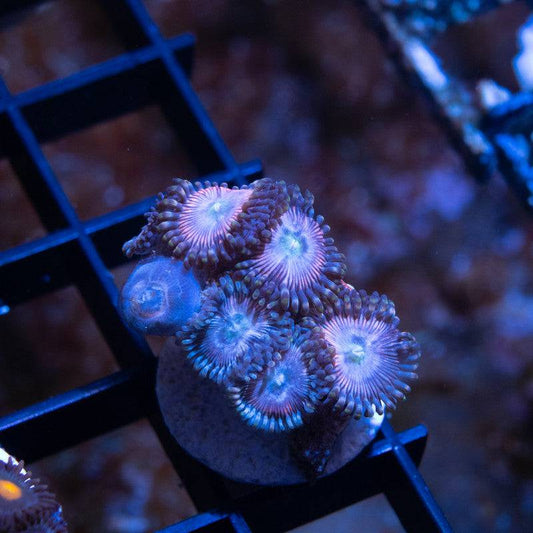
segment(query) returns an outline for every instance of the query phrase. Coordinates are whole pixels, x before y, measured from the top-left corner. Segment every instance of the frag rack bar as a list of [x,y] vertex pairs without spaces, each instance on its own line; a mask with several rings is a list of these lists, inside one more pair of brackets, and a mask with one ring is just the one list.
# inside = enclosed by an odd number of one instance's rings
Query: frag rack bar
[[[471,90],[466,82],[444,69],[442,59],[433,51],[432,44],[438,35],[454,25],[464,24],[478,16],[513,2],[513,0],[481,0],[474,2],[467,0],[455,0],[431,2],[423,0],[357,0],[356,3],[362,7],[370,27],[377,33],[396,66],[413,88],[427,99],[438,121],[448,135],[450,142],[462,157],[466,167],[480,182],[489,180],[497,171],[503,176],[527,210],[533,214],[533,167],[530,163],[533,146],[531,138],[533,131],[533,95],[529,92],[512,93],[501,89],[491,80],[478,80],[475,91]],[[533,6],[533,0],[527,0],[528,6]]]

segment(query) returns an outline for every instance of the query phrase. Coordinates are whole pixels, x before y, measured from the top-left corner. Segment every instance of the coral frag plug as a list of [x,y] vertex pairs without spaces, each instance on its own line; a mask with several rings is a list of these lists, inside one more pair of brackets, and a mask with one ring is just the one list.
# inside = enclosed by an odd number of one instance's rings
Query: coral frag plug
[[126,256],[145,256],[122,288],[120,307],[125,321],[140,332],[172,337],[160,354],[156,392],[169,430],[190,453],[220,473],[241,481],[271,484],[288,484],[335,471],[352,458],[376,435],[386,410],[393,410],[411,389],[420,356],[419,345],[410,333],[400,331],[394,303],[385,296],[354,288],[343,279],[346,273],[344,257],[336,248],[323,217],[315,213],[313,195],[287,183],[266,178],[240,188],[178,179],[161,195],[146,216],[147,222],[139,234],[122,247]]

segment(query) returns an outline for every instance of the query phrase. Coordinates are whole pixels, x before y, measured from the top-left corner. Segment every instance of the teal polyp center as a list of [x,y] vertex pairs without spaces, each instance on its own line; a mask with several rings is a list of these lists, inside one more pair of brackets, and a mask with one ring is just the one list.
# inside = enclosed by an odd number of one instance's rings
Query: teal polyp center
[[350,365],[359,366],[363,364],[366,358],[370,356],[370,348],[366,340],[362,337],[354,334],[351,338],[349,343],[346,347],[344,353],[344,359],[345,363]]
[[284,227],[279,242],[280,249],[284,252],[286,258],[300,257],[306,253],[308,249],[307,238],[299,231],[292,231]]
[[135,306],[139,315],[145,317],[150,317],[156,315],[161,312],[166,308],[166,292],[162,286],[155,284],[147,284],[146,286],[144,280],[138,285],[145,285],[138,294],[137,298],[135,301]]
[[379,358],[376,358],[376,347],[372,339],[369,335],[363,336],[362,332],[357,331],[341,330],[336,338],[336,348],[338,361],[344,369],[345,373],[353,378],[361,377],[371,371],[378,363]]
[[383,340],[384,332],[381,323],[374,320],[367,320],[363,317],[355,318],[338,316],[333,318],[326,323],[324,330],[326,341],[331,344],[335,352],[334,361],[338,374],[343,376],[343,378],[354,383],[359,383],[380,372],[388,353],[387,348]]
[[242,339],[246,337],[247,332],[249,332],[253,325],[251,320],[242,312],[236,312],[224,318],[225,326],[220,331],[219,336],[222,344],[238,344]]
[[272,370],[270,374],[265,377],[258,391],[259,394],[263,395],[271,401],[269,402],[283,404],[289,392],[291,378],[289,369],[284,367],[284,364],[281,368]]
[[257,382],[253,395],[256,399],[255,401],[265,410],[278,413],[291,411],[297,405],[301,402],[308,389],[308,377],[305,365],[298,355],[297,350],[291,349],[285,354],[285,359],[277,363],[273,368],[269,368]]
[[268,326],[263,319],[252,311],[250,302],[246,299],[239,301],[231,296],[221,308],[219,314],[215,316],[209,325],[206,335],[206,347],[212,358],[217,360],[224,365],[232,364],[247,351],[250,343],[253,339],[261,337],[268,330]]
[[222,219],[227,217],[234,209],[233,204],[226,201],[221,201],[220,199],[216,199],[208,203],[205,207],[205,214],[215,223],[219,222]]

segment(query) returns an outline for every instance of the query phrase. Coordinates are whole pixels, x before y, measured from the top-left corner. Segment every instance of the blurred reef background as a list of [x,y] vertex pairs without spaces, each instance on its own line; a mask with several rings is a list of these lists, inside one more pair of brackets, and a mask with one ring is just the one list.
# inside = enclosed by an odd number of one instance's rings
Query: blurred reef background
[[[533,529],[533,220],[498,175],[482,185],[467,173],[422,99],[401,80],[374,33],[366,26],[356,2],[324,0],[299,1],[147,0],[146,6],[167,37],[190,31],[198,38],[192,82],[220,133],[239,162],[261,158],[267,176],[297,183],[315,194],[316,211],[325,217],[339,250],[347,255],[348,281],[358,287],[387,294],[395,303],[404,330],[414,332],[423,349],[420,378],[408,400],[394,413],[393,424],[399,430],[424,422],[431,437],[420,470],[456,532],[519,532]],[[139,533],[164,527],[196,512],[147,422],[142,421],[31,465],[56,493],[73,533],[96,531]],[[193,178],[197,176],[156,106],[44,145],[44,151],[82,220],[100,215],[163,190],[174,177]],[[69,288],[17,307],[0,318],[0,415],[112,373],[118,368],[75,288]],[[0,21],[0,71],[12,93],[21,92],[112,57],[124,51],[99,4],[85,0],[55,0]],[[525,3],[514,2],[441,34],[434,44],[447,69],[471,84],[488,77],[512,91],[519,90],[511,64],[518,51],[516,32],[530,14]],[[0,161],[1,250],[44,236],[45,232],[6,160]],[[298,530],[309,532],[336,531],[394,532],[403,530],[384,497],[377,497]],[[119,287],[131,269],[132,264],[112,271]]]

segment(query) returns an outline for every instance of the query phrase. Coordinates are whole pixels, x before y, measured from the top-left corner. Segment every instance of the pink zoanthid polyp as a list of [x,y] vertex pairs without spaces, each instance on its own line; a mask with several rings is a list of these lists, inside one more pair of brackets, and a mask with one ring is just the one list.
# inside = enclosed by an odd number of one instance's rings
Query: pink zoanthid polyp
[[297,186],[289,186],[289,208],[280,218],[273,221],[267,241],[256,255],[236,265],[237,276],[245,280],[247,285],[254,288],[254,297],[266,302],[269,307],[278,307],[285,311],[289,310],[293,313],[305,315],[314,310],[323,311],[325,302],[329,305],[337,301],[337,295],[341,288],[340,281],[345,271],[344,256],[338,252],[331,238],[325,236],[329,230],[322,216],[314,216],[313,197],[307,190],[303,195]]
[[419,345],[410,333],[402,332],[398,329],[399,320],[395,313],[394,304],[385,296],[381,296],[376,293],[369,295],[364,291],[348,289],[343,295],[335,309],[329,308],[325,314],[320,327],[326,340],[333,350],[332,366],[333,370],[328,378],[330,385],[327,401],[333,405],[334,409],[356,417],[371,416],[376,412],[382,414],[385,406],[390,409],[395,408],[397,401],[403,399],[410,390],[408,383],[416,378],[416,371],[420,354]]
[[269,221],[281,215],[287,208],[288,198],[285,183],[264,178],[248,186],[230,188],[225,184],[191,182],[181,179],[174,180],[174,184],[161,194],[157,202],[150,212],[146,214],[147,222],[139,235],[126,243],[123,248],[126,255],[145,254],[149,251],[170,255],[182,260],[187,268],[210,270],[221,265],[227,265],[249,254],[259,246],[262,241],[262,232],[267,229]]
[[261,369],[234,382],[228,389],[229,395],[241,417],[250,425],[271,432],[292,430],[304,424],[315,409],[325,391],[326,383],[325,379],[328,356],[326,344],[317,332],[297,325],[292,325],[291,343],[286,350],[275,354],[274,358],[264,362]]

